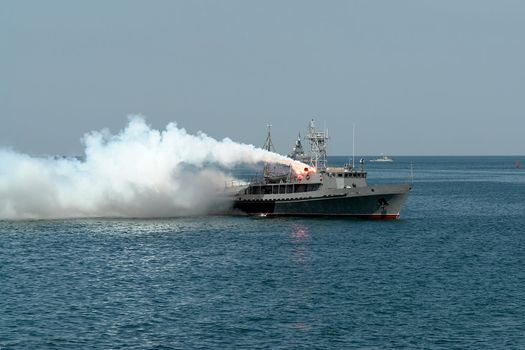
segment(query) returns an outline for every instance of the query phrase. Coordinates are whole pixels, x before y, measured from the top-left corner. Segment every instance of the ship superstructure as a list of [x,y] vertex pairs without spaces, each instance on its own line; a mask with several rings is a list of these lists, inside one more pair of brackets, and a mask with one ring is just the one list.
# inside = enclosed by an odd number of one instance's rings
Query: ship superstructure
[[[366,180],[367,174],[362,160],[358,170],[349,164],[339,167],[331,167],[327,165],[326,152],[327,144],[329,139],[326,131],[316,131],[314,120],[310,120],[305,138],[310,143],[310,154],[304,152],[300,136],[296,141],[292,151],[289,156],[298,161],[304,163],[304,167],[290,166],[275,168],[266,163],[262,178],[254,181],[235,194],[233,207],[236,211],[248,214],[278,216],[349,216],[373,219],[395,219],[399,217],[401,208],[404,204],[411,189],[411,184],[394,184],[368,185]],[[269,150],[273,146],[269,127],[265,148]]]

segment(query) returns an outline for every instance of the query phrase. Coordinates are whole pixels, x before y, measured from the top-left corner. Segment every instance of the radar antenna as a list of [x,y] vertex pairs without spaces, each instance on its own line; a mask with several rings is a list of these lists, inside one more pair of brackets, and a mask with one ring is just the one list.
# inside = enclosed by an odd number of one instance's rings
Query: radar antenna
[[326,147],[328,139],[329,139],[327,131],[321,132],[316,131],[314,119],[312,119],[309,124],[308,133],[305,138],[309,141],[310,145],[311,165],[319,169],[326,169]]

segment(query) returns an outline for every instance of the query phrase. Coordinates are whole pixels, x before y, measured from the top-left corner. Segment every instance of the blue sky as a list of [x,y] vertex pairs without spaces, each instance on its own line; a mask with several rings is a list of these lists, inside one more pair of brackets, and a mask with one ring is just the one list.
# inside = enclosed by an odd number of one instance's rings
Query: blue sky
[[267,123],[273,124],[274,142],[279,153],[288,153],[299,131],[303,132],[312,116],[322,127],[325,123],[332,137],[328,152],[333,155],[351,155],[352,124],[356,122],[356,150],[358,154],[427,155],[465,155],[524,154],[525,98],[525,2],[519,1],[140,1],[6,1],[0,4],[0,145],[31,154],[81,154],[83,148],[79,139],[85,132],[107,128],[114,132],[126,126],[128,114],[144,114],[152,126],[160,129],[172,120],[192,132],[200,130],[216,138],[229,137],[237,141],[263,145]]

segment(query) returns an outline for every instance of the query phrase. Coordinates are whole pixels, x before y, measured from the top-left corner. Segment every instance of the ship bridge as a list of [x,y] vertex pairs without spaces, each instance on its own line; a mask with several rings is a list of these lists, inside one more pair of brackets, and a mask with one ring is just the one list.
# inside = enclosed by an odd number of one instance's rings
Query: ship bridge
[[321,171],[325,173],[329,176],[338,177],[348,177],[361,178],[365,178],[367,177],[367,173],[363,171],[353,171],[350,169],[346,167],[328,167]]

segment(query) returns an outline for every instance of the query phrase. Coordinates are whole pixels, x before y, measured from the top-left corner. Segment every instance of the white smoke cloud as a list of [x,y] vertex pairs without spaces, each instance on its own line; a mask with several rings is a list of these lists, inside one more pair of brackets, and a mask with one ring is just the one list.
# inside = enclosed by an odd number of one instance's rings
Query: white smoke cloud
[[220,142],[202,133],[192,136],[172,122],[162,131],[150,128],[141,116],[131,116],[127,127],[115,135],[106,130],[92,132],[84,135],[85,159],[52,157],[37,158],[6,149],[0,149],[0,219],[95,217],[159,217],[203,214],[211,210],[216,210],[217,198],[213,195],[221,192],[231,177],[212,165],[229,168],[242,163],[253,164],[260,162],[271,162],[285,164],[294,163],[291,159],[250,145],[237,143],[227,138]]

